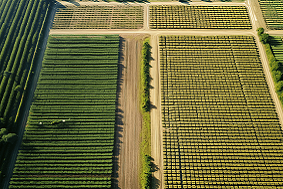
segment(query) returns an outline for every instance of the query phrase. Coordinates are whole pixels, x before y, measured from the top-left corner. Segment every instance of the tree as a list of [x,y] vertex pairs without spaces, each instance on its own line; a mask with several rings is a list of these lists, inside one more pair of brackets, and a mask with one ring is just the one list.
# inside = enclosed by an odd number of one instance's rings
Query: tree
[[264,33],[264,29],[262,27],[257,29],[258,33],[259,36]]
[[1,128],[0,133],[0,137],[4,136],[2,135],[7,135],[8,132],[6,128]]
[[264,33],[260,35],[260,41],[264,44],[268,43],[269,41],[269,34]]
[[279,82],[275,84],[275,88],[276,92],[278,92],[282,91],[283,87],[283,81],[279,81]]
[[8,133],[10,134],[4,135],[2,137],[3,141],[9,143],[13,144],[17,139],[17,135],[14,133]]
[[277,70],[276,71],[272,71],[272,76],[275,82],[279,82],[281,79],[282,75],[281,71]]

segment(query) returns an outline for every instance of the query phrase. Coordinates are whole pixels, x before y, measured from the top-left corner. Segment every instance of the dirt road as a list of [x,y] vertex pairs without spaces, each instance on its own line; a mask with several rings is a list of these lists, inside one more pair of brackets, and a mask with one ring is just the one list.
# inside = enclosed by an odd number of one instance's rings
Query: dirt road
[[121,48],[119,68],[118,91],[117,129],[114,155],[116,160],[114,164],[116,181],[113,188],[126,189],[139,188],[139,177],[140,151],[139,151],[141,140],[141,135],[142,119],[140,111],[139,94],[140,70],[140,61],[143,35],[130,35],[125,34],[121,35]]
[[159,49],[159,39],[158,35],[151,35],[151,39],[150,40],[152,48],[152,56],[153,58],[150,64],[151,64],[152,68],[151,69],[151,77],[153,78],[151,84],[152,88],[150,92],[150,98],[153,109],[152,107],[151,112],[151,142],[152,140],[151,149],[151,154],[154,159],[155,164],[158,169],[158,171],[154,172],[154,184],[155,188],[164,188],[163,185],[163,138],[162,140],[163,135],[161,107],[161,88],[159,72],[160,73]]

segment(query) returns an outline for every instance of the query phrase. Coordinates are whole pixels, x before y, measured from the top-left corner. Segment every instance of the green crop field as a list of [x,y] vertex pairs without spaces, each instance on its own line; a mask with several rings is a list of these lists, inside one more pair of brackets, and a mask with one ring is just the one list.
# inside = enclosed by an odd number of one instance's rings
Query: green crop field
[[64,8],[59,9],[55,16],[54,23],[52,29],[139,29],[143,27],[143,6],[132,6],[124,5],[112,6],[107,6],[68,6]]
[[272,36],[272,39],[270,43],[271,45],[272,51],[276,59],[280,61],[282,65],[283,63],[283,38],[279,36]]
[[283,29],[283,1],[281,0],[258,0],[263,14],[265,20],[267,24],[270,29]]
[[160,41],[161,99],[163,134],[163,151],[165,188],[259,188],[277,188],[283,185],[283,156],[282,133],[274,104],[269,91],[255,42],[255,39],[251,36],[161,36]]
[[118,69],[119,35],[99,36],[49,36],[49,37],[42,68],[35,94],[21,148],[20,148],[12,178],[10,182],[10,188],[111,188],[111,180],[113,163],[112,162],[114,139],[117,79]]
[[249,17],[248,12],[245,6],[169,6],[158,5],[154,6],[150,6],[150,28],[155,29],[251,29],[251,26]]
[[[24,94],[30,95],[28,93],[29,88],[27,88],[30,76],[31,73],[37,60],[37,52],[41,45],[42,38],[44,27],[51,9],[52,3],[45,0],[32,0],[28,1],[22,0],[2,0],[0,3],[0,130],[0,188],[1,186],[2,180],[5,176],[11,157],[13,151],[16,134],[18,134],[19,126],[22,120],[19,119],[19,114],[22,114]],[[10,141],[9,139],[15,138]]]

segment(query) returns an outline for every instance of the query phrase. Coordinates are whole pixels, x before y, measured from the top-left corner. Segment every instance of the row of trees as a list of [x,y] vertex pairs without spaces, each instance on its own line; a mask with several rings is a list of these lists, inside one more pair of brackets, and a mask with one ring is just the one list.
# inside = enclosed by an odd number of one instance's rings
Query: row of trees
[[1,130],[0,147],[1,151],[0,160],[0,170],[1,168],[0,183],[3,184],[2,180],[5,176],[7,168],[11,159],[10,157],[14,147],[13,143],[17,140],[18,124],[18,114],[23,104],[22,100],[28,81],[28,75],[33,67],[33,63],[35,60],[35,54],[37,50],[40,39],[42,39],[42,28],[45,24],[46,18],[49,14],[53,3],[48,0],[35,0],[27,1],[21,0],[17,1],[11,0],[4,0],[0,6],[0,63],[0,126]]
[[142,109],[147,112],[150,110],[150,96],[149,92],[150,88],[150,64],[149,64],[151,56],[151,46],[150,46],[148,41],[145,41],[142,48],[142,53],[141,72],[141,76],[142,82],[141,80],[142,94]]

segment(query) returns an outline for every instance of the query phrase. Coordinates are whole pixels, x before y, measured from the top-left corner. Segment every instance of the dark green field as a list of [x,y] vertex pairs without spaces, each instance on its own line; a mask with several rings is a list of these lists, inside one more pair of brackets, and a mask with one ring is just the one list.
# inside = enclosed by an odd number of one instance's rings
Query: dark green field
[[43,65],[34,97],[34,101],[31,107],[28,123],[10,184],[10,188],[55,188],[100,188],[111,188],[112,162],[114,139],[117,79],[118,68],[119,36],[115,35],[113,36],[49,36],[48,43],[44,58]]

